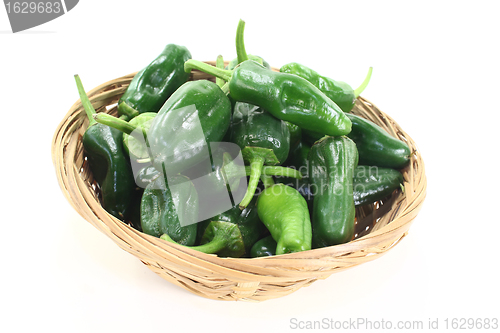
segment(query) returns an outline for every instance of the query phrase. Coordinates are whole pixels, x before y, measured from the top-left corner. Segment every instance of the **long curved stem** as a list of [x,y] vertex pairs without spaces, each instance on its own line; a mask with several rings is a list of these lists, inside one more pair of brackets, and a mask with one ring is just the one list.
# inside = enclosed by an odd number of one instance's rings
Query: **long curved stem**
[[294,178],[298,179],[302,179],[302,174],[299,170],[291,168],[280,166],[264,166],[262,172],[264,175],[273,176],[278,176]]
[[231,79],[233,71],[229,70],[221,69],[210,65],[201,61],[196,60],[192,59],[188,59],[184,64],[184,70],[189,73],[192,69],[196,69],[208,74],[218,77],[226,81],[228,81]]
[[371,78],[373,68],[371,66],[368,71],[367,75],[364,80],[359,87],[354,90],[354,93],[356,98],[360,96],[360,95],[365,89],[368,85]]
[[254,195],[258,185],[264,164],[265,158],[261,156],[255,156],[250,162],[250,178],[249,178],[247,190],[243,199],[239,204],[240,209],[244,209],[251,201]]
[[82,83],[80,78],[78,74],[74,75],[74,76],[79,94],[82,105],[83,106],[89,120],[89,126],[95,124],[96,120],[92,117],[97,114],[85,91]]
[[239,22],[237,29],[236,38],[236,48],[238,64],[249,59],[249,58],[246,52],[244,42],[244,35],[245,21],[244,21],[240,19]]
[[[213,239],[209,242],[205,244],[196,246],[186,246],[186,247],[205,253],[209,254],[213,254],[218,252],[226,247],[228,242],[225,237],[225,233],[221,232],[215,234]],[[160,238],[167,241],[178,244],[166,234],[162,234]]]
[[265,188],[267,188],[274,185],[275,184],[274,180],[272,176],[265,175],[263,172],[261,175],[261,180]]

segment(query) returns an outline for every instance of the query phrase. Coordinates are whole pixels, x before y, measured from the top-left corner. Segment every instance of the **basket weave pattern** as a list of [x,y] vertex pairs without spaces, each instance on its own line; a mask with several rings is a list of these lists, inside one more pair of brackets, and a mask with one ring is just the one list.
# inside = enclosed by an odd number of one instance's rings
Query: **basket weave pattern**
[[[397,123],[367,100],[359,97],[352,112],[377,124],[393,136],[405,141],[412,151],[411,162],[402,172],[404,179],[404,192],[398,189],[390,196],[371,205],[356,209],[356,235],[354,240],[345,244],[302,252],[263,258],[220,258],[215,255],[206,254],[141,233],[110,215],[101,206],[99,200],[100,193],[86,162],[81,139],[89,121],[79,100],[73,105],[57,128],[52,141],[52,157],[61,190],[75,210],[86,220],[114,241],[118,246],[140,259],[146,266],[166,280],[203,297],[220,300],[235,300],[258,301],[280,297],[291,293],[320,279],[325,279],[333,273],[376,259],[394,246],[407,234],[411,224],[421,208],[426,192],[426,180],[423,160],[413,140],[401,129]],[[113,115],[117,114],[116,104],[136,72],[100,85],[87,94],[97,112],[105,112]],[[214,79],[199,71],[192,71],[191,80]]]

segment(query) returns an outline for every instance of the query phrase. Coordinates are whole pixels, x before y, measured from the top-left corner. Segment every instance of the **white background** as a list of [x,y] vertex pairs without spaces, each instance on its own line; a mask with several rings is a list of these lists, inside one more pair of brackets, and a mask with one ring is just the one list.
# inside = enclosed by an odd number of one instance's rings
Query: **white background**
[[[296,331],[290,321],[330,320],[421,321],[437,320],[443,330],[446,318],[499,318],[498,232],[499,172],[498,168],[500,67],[498,1],[421,1],[417,2],[383,1],[268,1],[220,2],[84,0],[64,16],[24,32],[12,35],[5,10],[0,7],[0,80],[1,130],[2,222],[0,246],[2,257],[0,331],[8,332],[49,330],[53,332],[142,332],[153,331],[226,332],[279,332]],[[362,95],[394,118],[417,143],[425,160],[428,179],[428,195],[406,238],[383,257],[317,282],[285,297],[260,303],[224,302],[201,298],[161,279],[79,216],[61,193],[49,153],[55,128],[78,97],[73,77],[78,72],[87,90],[112,79],[142,69],[170,42],[187,46],[196,60],[211,60],[221,53],[228,60],[235,57],[234,40],[238,19],[246,20],[245,40],[248,53],[261,55],[275,68],[292,61],[303,63],[327,76],[358,86],[370,65],[374,67],[371,83]]]

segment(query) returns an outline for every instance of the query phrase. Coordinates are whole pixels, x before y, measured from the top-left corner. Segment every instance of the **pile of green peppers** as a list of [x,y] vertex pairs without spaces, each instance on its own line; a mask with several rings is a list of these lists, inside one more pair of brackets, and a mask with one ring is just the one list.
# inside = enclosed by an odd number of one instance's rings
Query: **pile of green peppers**
[[[334,80],[298,63],[285,64],[277,72],[261,57],[246,53],[243,37],[245,22],[240,20],[236,35],[236,57],[225,67],[222,56],[217,57],[216,66],[194,60],[186,47],[170,44],[133,78],[117,105],[117,117],[95,111],[77,74],[75,79],[82,104],[88,117],[88,126],[82,138],[86,161],[94,177],[103,208],[110,214],[140,232],[199,251],[224,257],[262,257],[303,251],[346,243],[355,238],[356,207],[370,205],[389,196],[395,191],[404,190],[401,169],[409,165],[411,152],[406,143],[391,136],[374,123],[351,113],[357,98],[367,86],[372,73],[371,68],[362,84],[356,90],[346,83]],[[205,198],[229,195],[232,205],[225,210],[205,216],[211,205]],[[230,142],[239,147],[244,166],[236,167],[235,155],[217,148],[219,142]],[[193,171],[203,163],[211,177],[201,185],[195,186],[200,175]],[[194,69],[213,75],[213,80],[190,80],[190,72]],[[236,196],[235,187],[248,183],[241,196]],[[195,134],[195,127],[202,131],[204,137]],[[206,149],[211,157],[207,162]]]

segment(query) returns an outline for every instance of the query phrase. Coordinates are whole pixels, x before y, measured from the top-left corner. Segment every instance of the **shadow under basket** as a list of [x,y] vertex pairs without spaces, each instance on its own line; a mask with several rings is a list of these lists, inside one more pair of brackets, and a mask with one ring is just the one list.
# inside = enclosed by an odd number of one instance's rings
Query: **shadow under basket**
[[[426,180],[423,160],[413,140],[401,129],[397,123],[366,99],[359,97],[351,112],[372,121],[386,130],[389,134],[406,142],[412,151],[411,160],[408,166],[401,170],[404,178],[404,191],[398,189],[384,199],[356,209],[356,235],[354,240],[345,244],[289,254],[260,258],[220,258],[215,255],[205,254],[140,232],[110,215],[102,207],[99,200],[100,193],[86,162],[81,139],[88,125],[88,120],[80,100],[73,105],[57,128],[52,141],[52,157],[60,187],[67,199],[79,214],[123,249],[141,260],[147,267],[166,280],[203,297],[219,300],[261,301],[287,295],[320,279],[324,279],[332,274],[378,258],[397,244],[406,236],[412,222],[418,214],[426,195]],[[136,73],[132,73],[103,84],[87,93],[97,112],[105,112],[113,115],[117,114],[116,104]],[[214,79],[208,75],[193,69],[190,80]]]

